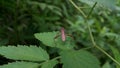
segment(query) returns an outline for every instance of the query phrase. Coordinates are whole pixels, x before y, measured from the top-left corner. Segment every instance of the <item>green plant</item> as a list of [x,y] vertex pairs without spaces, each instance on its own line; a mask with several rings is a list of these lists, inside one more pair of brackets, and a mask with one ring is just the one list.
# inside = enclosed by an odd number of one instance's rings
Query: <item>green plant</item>
[[[16,62],[11,63],[1,66],[3,68],[25,68],[31,68],[29,67],[36,68],[34,67],[39,68],[41,67],[46,68],[50,67],[53,68],[53,67],[58,68],[63,65],[63,68],[80,68],[78,67],[87,68],[92,66],[85,64],[90,64],[86,61],[92,61],[95,57],[93,58],[87,53],[92,52],[99,60],[102,68],[119,68],[120,62],[119,54],[120,52],[120,41],[120,34],[118,30],[120,29],[119,24],[120,18],[119,10],[120,12],[120,1],[118,0],[117,1],[117,5],[115,5],[116,0],[78,0],[73,2],[70,0],[71,4],[68,0],[64,1],[60,0],[40,0],[42,1],[36,0],[25,0],[27,1],[20,0],[12,1],[7,1],[1,0],[0,3],[3,6],[0,6],[1,11],[0,16],[0,22],[3,22],[0,26],[1,27],[0,32],[0,45],[4,45],[1,47],[1,55],[5,56],[6,58],[16,60]],[[57,36],[58,32],[47,32],[51,30],[55,30],[58,29],[62,26],[64,26],[69,34],[72,34],[75,39],[74,40],[70,37],[68,35],[65,42],[61,40],[61,37],[53,38]],[[36,38],[40,40],[43,44],[41,44],[41,42],[39,47],[31,45],[29,46],[24,46],[20,45],[16,46],[3,46],[6,44],[36,44],[36,40],[34,39],[33,34],[37,32],[42,32],[44,31],[46,33],[39,33],[35,34]],[[100,67],[99,64],[98,60],[91,62],[91,65],[95,62],[98,63],[94,65],[96,65]],[[14,52],[15,50],[19,50],[18,53]],[[89,48],[89,52],[85,50]],[[92,40],[93,45],[90,41],[90,40]],[[43,52],[43,56],[39,55],[40,54],[42,54]],[[95,4],[93,3],[97,2],[97,5]],[[78,10],[80,11],[76,11],[76,7]],[[72,63],[70,62],[75,62],[76,64]],[[77,63],[81,63],[78,66]],[[93,7],[96,5],[95,9]],[[77,49],[79,50],[73,50],[75,49],[73,48]],[[99,53],[99,52],[103,52],[104,53]],[[35,53],[39,52],[39,54]],[[91,58],[90,60],[87,58]],[[89,30],[89,32],[86,31]],[[81,14],[78,13],[80,12]],[[107,55],[108,57],[105,56]]]
[[24,46],[20,45],[16,46],[4,46],[0,47],[0,54],[7,58],[12,59],[17,61],[15,62],[9,63],[5,65],[1,66],[0,67],[1,68],[41,68],[39,67],[44,68],[53,68],[54,66],[58,66],[55,64],[63,64],[62,68],[100,68],[100,64],[97,58],[87,51],[83,49],[79,50],[74,50],[75,45],[74,44],[73,42],[70,42],[74,39],[70,39],[72,38],[68,36],[66,39],[66,41],[62,41],[60,37],[56,39],[53,38],[59,33],[57,32],[46,32],[42,33],[37,33],[36,32],[35,37],[39,40],[45,45],[50,47],[58,49],[57,50],[56,52],[60,55],[55,56],[54,58],[50,59],[51,58],[47,52],[43,49],[40,47],[30,45],[32,46]]
[[[71,0],[70,1],[73,5],[83,16],[85,20],[85,22],[87,24],[88,30],[89,31],[89,34],[91,39],[91,41],[94,47],[101,51],[103,53],[116,63],[116,67],[119,68],[120,64],[118,56],[119,57],[119,51],[116,49],[114,47],[110,46],[112,51],[112,50],[115,57],[115,59],[109,54],[106,51],[97,45],[97,43],[95,42],[94,36],[93,36],[93,33],[92,33],[91,27],[89,26],[89,23],[87,22],[88,19],[91,14],[95,6],[96,6],[97,2],[99,3],[102,2],[102,1],[99,2],[99,1],[97,1],[94,4],[91,10],[90,10],[90,12],[88,13],[88,15],[85,14],[82,10]],[[114,35],[114,36],[118,36],[112,33],[108,33],[108,35],[112,35],[113,36]],[[110,0],[111,4],[112,4],[112,2]],[[113,3],[115,5],[114,0]],[[112,7],[115,7],[112,5]],[[111,6],[111,5],[108,5]],[[109,64],[108,65],[109,65]],[[109,67],[110,67],[110,66]]]
[[[87,21],[93,10],[97,3],[97,2],[100,3],[101,1],[100,2],[98,1],[94,2],[94,4],[89,13],[88,14],[87,16],[75,3],[71,0],[70,1],[73,5],[83,16],[85,20],[85,22],[87,25],[89,33],[91,40],[92,43],[94,47],[101,51],[103,53],[107,56],[117,64],[116,67],[119,67],[120,66],[119,59],[118,61],[119,57],[118,59],[119,53],[117,50],[118,49],[111,48],[113,52],[114,56],[115,54],[115,59],[103,49],[97,45],[97,43],[95,41],[94,37],[92,33],[91,27],[89,25]],[[113,35],[115,34],[111,34],[109,35]],[[117,57],[116,59],[116,55],[117,53]],[[110,0],[110,2],[111,2],[111,1]],[[114,2],[113,1],[113,3],[114,3]],[[109,4],[109,6],[110,6],[110,5]],[[112,4],[112,6],[113,6],[113,5]],[[108,34],[109,34],[109,33],[108,32]]]

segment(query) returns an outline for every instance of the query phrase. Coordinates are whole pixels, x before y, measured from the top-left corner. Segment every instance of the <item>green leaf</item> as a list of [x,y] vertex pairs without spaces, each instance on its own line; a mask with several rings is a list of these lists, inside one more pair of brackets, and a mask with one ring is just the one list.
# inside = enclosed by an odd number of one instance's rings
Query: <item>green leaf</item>
[[17,46],[7,46],[9,47],[4,46],[0,47],[0,54],[6,57],[7,58],[17,60],[23,60],[36,61],[42,61],[50,59],[49,58],[49,56],[46,51],[41,48],[42,47],[30,46],[22,46],[18,45],[20,46],[15,47]]
[[103,6],[107,8],[115,9],[115,0],[78,0],[85,3],[91,6],[93,6],[93,5],[96,1],[98,4],[98,6]]
[[38,6],[43,10],[46,10],[44,9],[48,6],[47,5],[46,3],[40,3],[36,1],[28,1],[28,4],[30,4]]
[[55,40],[56,47],[61,49],[64,50],[69,50],[74,48],[75,46],[73,38],[72,38],[68,36],[66,36],[66,40],[64,41],[61,40],[61,37],[59,37],[56,39]]
[[54,47],[55,47],[55,43],[54,39],[57,34],[57,32],[45,32],[43,33],[37,33],[36,32],[35,37],[39,40],[44,44],[47,46]]
[[[64,43],[61,39],[61,36],[57,33],[59,32],[46,32],[42,33],[37,33],[36,32],[35,37],[39,40],[44,44],[51,47],[56,47],[62,49],[72,49],[74,46],[73,42],[73,38],[72,38],[68,36],[67,35],[66,40]],[[57,35],[58,37],[55,39],[55,38]]]
[[115,40],[116,43],[119,47],[120,45],[119,46],[120,43],[120,35],[118,35]]
[[49,5],[47,6],[48,8],[49,9],[54,13],[60,16],[62,16],[61,10],[62,11],[60,8],[53,5]]
[[67,51],[65,51],[61,52],[62,59],[61,60],[63,64],[63,68],[100,68],[100,64],[96,57],[93,56],[93,55],[86,51],[82,50],[77,51],[71,50]]
[[14,63],[9,63],[5,65],[0,66],[0,68],[38,68],[40,64],[29,62],[12,62]]
[[103,68],[111,68],[110,64],[108,63],[110,62],[106,62],[102,67]]
[[48,61],[43,64],[42,64],[41,68],[52,68],[59,62],[56,60],[52,60]]
[[[112,46],[110,46],[111,49],[116,60],[120,63],[120,53],[117,48],[116,48]],[[115,66],[118,68],[120,68],[120,66],[118,65]]]

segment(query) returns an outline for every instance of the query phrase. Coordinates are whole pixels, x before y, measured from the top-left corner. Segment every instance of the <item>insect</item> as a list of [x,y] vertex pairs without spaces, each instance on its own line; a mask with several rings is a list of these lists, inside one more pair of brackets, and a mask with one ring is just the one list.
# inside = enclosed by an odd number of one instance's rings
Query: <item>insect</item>
[[61,28],[61,37],[62,41],[65,41],[66,39],[65,31],[64,28]]
[[60,36],[61,36],[61,39],[64,43],[66,40],[66,36],[69,36],[73,38],[72,35],[67,34],[65,33],[65,29],[63,27],[60,29],[60,33],[62,34],[59,34],[53,38],[56,39]]

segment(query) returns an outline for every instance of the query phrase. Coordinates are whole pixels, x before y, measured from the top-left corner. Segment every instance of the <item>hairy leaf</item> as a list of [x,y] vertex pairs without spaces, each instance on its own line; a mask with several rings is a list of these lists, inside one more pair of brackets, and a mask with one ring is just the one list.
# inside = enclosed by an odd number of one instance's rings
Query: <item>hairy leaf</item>
[[66,50],[73,49],[75,46],[73,38],[72,38],[68,36],[66,36],[66,40],[64,41],[62,41],[61,37],[57,38],[55,41],[56,47],[62,49],[62,50]]
[[56,60],[52,60],[48,61],[43,64],[42,64],[41,68],[52,68],[59,62]]
[[36,61],[42,61],[50,59],[49,58],[49,57],[46,51],[41,48],[42,47],[30,46],[22,46],[18,45],[20,46],[15,47],[17,46],[7,46],[9,47],[4,46],[0,47],[0,54],[6,57],[7,58],[17,60],[23,60]]
[[47,46],[54,47],[55,47],[54,37],[57,35],[57,32],[47,32],[43,33],[37,33],[36,32],[35,37],[39,40],[44,44]]
[[111,63],[107,62],[101,67],[104,68],[111,68],[110,64]]
[[0,66],[0,68],[38,68],[40,64],[29,62],[12,62],[14,63],[9,63],[5,65]]
[[[74,47],[74,44],[73,44],[73,38],[69,37],[68,36],[66,37],[66,41],[63,42],[61,39],[61,36],[57,32],[45,32],[45,33],[36,33],[35,36],[39,40],[44,43],[43,44],[47,45],[47,46],[50,46],[50,47],[56,47],[61,49],[72,49]],[[57,38],[56,36],[58,36]],[[55,37],[56,37],[56,38]]]
[[63,68],[100,68],[99,64],[100,64],[96,57],[93,56],[93,55],[86,51],[82,50],[76,51],[71,50],[69,51],[65,51],[61,52],[62,59],[61,60],[63,64]]

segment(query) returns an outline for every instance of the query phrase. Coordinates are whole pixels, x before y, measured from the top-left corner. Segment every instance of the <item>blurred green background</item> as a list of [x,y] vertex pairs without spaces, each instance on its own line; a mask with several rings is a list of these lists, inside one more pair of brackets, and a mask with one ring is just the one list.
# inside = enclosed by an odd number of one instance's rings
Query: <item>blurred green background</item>
[[[76,44],[80,49],[92,46],[87,27],[83,17],[79,11],[68,1],[70,0],[0,0],[0,46],[13,45],[21,44],[22,45],[42,45],[34,36],[35,33],[44,32],[55,31],[59,31],[60,28],[63,27],[66,29],[66,33],[69,34],[70,34],[76,39],[72,42],[75,42]],[[92,32],[94,36],[96,43],[111,55],[117,60],[120,62],[120,53],[119,55],[120,49],[120,4],[120,0],[75,0],[74,2],[84,11],[86,15],[87,15],[95,1],[97,1],[98,2],[96,7],[94,9],[88,20],[88,22],[92,29]],[[103,68],[111,68],[109,67],[115,68],[115,63],[113,62],[107,57],[98,50],[94,48],[90,50],[90,51],[95,54],[97,58],[101,61],[101,66],[103,66]],[[4,58],[2,57],[1,56],[0,64],[3,64],[6,59],[2,60]]]

